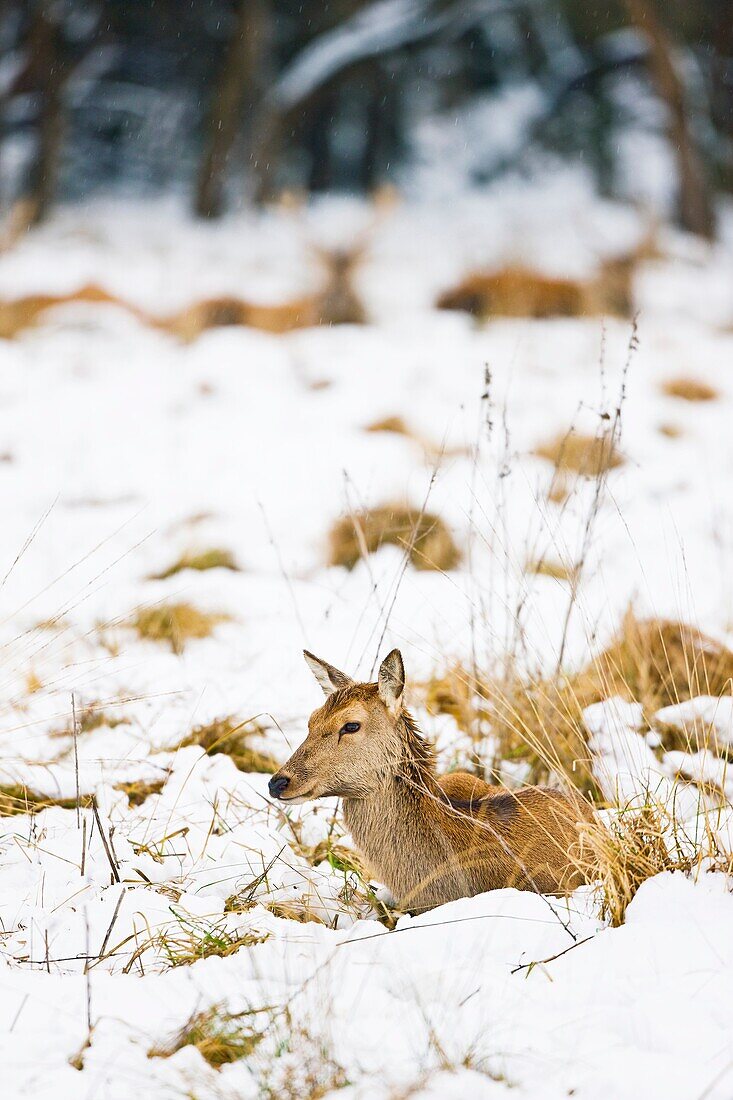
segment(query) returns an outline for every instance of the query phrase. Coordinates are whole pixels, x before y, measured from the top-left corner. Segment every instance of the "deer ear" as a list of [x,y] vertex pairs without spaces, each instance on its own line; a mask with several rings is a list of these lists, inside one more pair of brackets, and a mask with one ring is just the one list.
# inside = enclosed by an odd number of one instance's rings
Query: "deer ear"
[[354,681],[344,673],[328,663],[318,658],[308,651],[303,650],[306,662],[320,685],[324,693],[327,697],[336,691],[353,685]]
[[394,648],[388,655],[380,666],[378,677],[378,695],[392,716],[396,717],[401,709],[402,699],[405,683],[405,674],[403,660],[399,650]]

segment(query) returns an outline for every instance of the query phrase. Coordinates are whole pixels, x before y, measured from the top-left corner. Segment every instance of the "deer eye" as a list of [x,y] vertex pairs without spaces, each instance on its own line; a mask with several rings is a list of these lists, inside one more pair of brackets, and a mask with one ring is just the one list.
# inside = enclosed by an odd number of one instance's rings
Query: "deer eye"
[[360,728],[360,723],[352,721],[344,724],[340,731],[339,730],[340,734],[348,734],[357,732]]

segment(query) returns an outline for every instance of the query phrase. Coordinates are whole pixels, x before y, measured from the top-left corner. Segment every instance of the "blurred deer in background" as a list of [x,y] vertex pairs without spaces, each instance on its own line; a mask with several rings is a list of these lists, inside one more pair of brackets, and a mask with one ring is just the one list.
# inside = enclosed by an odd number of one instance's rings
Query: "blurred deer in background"
[[393,650],[380,666],[377,683],[358,683],[331,665],[305,651],[306,660],[326,695],[326,703],[310,716],[308,737],[270,781],[269,792],[282,802],[295,804],[320,797],[341,796],[346,824],[376,878],[388,886],[404,910],[421,912],[458,898],[505,887],[549,893],[568,893],[584,880],[572,853],[579,841],[579,824],[591,817],[583,801],[549,789],[528,787],[515,792],[488,784],[465,772],[437,777],[434,753],[403,704],[404,668],[399,650]]

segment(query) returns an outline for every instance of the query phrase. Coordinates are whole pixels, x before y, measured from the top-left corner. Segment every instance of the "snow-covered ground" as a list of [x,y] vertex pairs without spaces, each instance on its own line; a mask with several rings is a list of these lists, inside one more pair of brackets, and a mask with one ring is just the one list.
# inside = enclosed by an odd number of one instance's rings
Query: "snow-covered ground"
[[[267,798],[267,775],[239,772],[228,757],[175,746],[193,727],[228,715],[258,719],[265,751],[282,761],[301,738],[320,693],[301,657],[303,645],[364,679],[391,646],[400,645],[413,680],[475,656],[486,666],[521,636],[519,655],[530,667],[553,667],[565,630],[569,584],[525,571],[528,560],[585,564],[564,647],[571,665],[609,637],[626,607],[691,622],[725,641],[733,628],[733,434],[733,233],[712,250],[662,229],[659,259],[641,266],[636,281],[640,341],[627,370],[630,323],[595,319],[497,320],[485,325],[433,307],[437,295],[473,266],[521,262],[554,273],[583,276],[603,257],[630,248],[647,230],[637,213],[601,203],[572,175],[536,187],[507,185],[448,204],[397,206],[378,220],[362,205],[330,200],[308,211],[234,217],[216,226],[191,225],[171,206],[99,207],[67,211],[0,259],[0,297],[67,292],[92,281],[158,315],[216,293],[280,302],[312,290],[319,276],[312,248],[369,233],[370,245],[356,279],[371,323],[272,335],[236,327],[212,330],[186,345],[109,305],[64,306],[12,341],[0,341],[1,676],[0,785],[21,784],[48,796],[74,798],[77,786],[70,706],[99,708],[102,723],[78,735],[78,789],[97,798],[104,845],[91,808],[0,818],[2,1096],[10,1099],[313,1096],[297,1075],[310,1060],[326,1067],[323,1088],[354,1097],[579,1097],[728,1098],[733,1090],[733,900],[723,875],[662,875],[641,887],[620,929],[603,927],[591,887],[563,902],[507,890],[455,903],[386,931],[349,868],[305,858],[333,832],[334,805],[303,806],[289,823]],[[450,575],[405,568],[400,549],[386,547],[351,571],[325,566],[327,529],[347,509],[395,501],[427,506],[448,522],[465,557]],[[610,795],[682,773],[733,791],[721,762],[657,759],[640,732],[639,710],[611,703],[588,716],[599,780]],[[593,434],[618,404],[625,376],[621,452],[586,545],[596,483],[581,482],[563,507],[546,500],[553,468],[532,450],[574,425]],[[250,1057],[213,1070],[191,1046],[169,1058],[151,1057],[195,1013],[214,1007],[231,1014],[255,1009],[267,1032]],[[183,601],[230,618],[181,652],[138,637],[125,623],[140,606]],[[153,578],[188,551],[228,549],[241,567]],[[682,375],[711,384],[718,399],[693,404],[661,393],[661,383]],[[172,966],[206,937],[257,941],[230,954]],[[421,724],[446,755],[461,739],[452,719],[418,710]],[[163,790],[133,807],[117,783],[162,780]],[[418,438],[363,430],[376,419],[401,416]],[[731,714],[693,703],[729,742]],[[233,893],[271,904],[224,912]],[[303,906],[321,922],[302,923],[275,914]]]

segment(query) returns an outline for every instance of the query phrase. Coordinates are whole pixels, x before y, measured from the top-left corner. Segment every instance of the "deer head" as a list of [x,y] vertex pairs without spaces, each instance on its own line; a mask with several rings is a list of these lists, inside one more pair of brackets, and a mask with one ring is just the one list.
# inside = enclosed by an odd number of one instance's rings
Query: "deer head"
[[321,797],[365,798],[385,785],[398,767],[402,752],[402,742],[399,727],[405,678],[403,660],[398,650],[393,650],[381,664],[377,683],[358,683],[328,663],[305,651],[304,656],[326,696],[326,702],[310,716],[307,738],[269,782],[269,793],[283,802],[296,804]]

